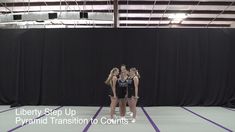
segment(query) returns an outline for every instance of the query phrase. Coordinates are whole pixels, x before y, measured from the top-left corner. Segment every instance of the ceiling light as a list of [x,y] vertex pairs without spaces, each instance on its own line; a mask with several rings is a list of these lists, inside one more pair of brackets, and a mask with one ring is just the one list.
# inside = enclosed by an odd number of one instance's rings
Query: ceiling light
[[167,17],[170,19],[171,19],[171,23],[176,24],[180,23],[181,21],[188,17],[188,14],[180,13],[175,13],[177,14],[172,14]]
[[176,24],[180,23],[182,20],[172,20],[171,23]]
[[168,16],[168,18],[173,19],[182,19],[180,20],[187,18],[188,16],[188,14],[182,13],[175,13],[177,14],[172,14]]

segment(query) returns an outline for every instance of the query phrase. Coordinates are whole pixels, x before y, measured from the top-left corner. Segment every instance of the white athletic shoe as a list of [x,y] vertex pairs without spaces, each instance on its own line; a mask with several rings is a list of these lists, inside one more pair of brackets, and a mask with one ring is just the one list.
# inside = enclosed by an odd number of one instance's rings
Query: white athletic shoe
[[131,122],[133,123],[137,122],[136,121],[135,117],[134,120],[133,118]]
[[132,118],[133,116],[133,112],[130,112],[129,116],[130,115]]
[[122,120],[129,120],[124,116],[119,118]]
[[128,112],[126,113],[127,115],[132,117],[133,116],[133,112]]
[[114,125],[115,121],[114,119],[113,119],[111,119],[111,123],[113,123]]

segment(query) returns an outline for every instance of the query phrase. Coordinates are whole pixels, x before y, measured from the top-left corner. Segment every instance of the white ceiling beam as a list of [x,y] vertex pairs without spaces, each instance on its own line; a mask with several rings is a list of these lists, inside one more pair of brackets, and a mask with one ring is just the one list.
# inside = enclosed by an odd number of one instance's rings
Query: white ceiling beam
[[[182,24],[207,24],[211,21],[183,21]],[[214,21],[210,24],[230,24],[234,22],[231,21]]]
[[[232,2],[235,0],[198,0],[196,1],[209,2]],[[0,0],[2,2],[14,3],[21,2],[26,2],[26,0]],[[45,0],[45,2],[58,2],[61,0]],[[30,2],[42,2],[42,0],[30,0]],[[85,0],[88,1],[109,1],[107,0]],[[173,1],[193,1],[191,0],[170,0]],[[153,0],[140,0],[143,1],[155,1]],[[130,1],[139,1],[137,0],[127,0]],[[77,0],[78,2],[81,1],[85,1],[83,0]],[[160,0],[163,1],[170,1],[168,0]],[[119,0],[122,1],[127,1],[125,0]],[[73,0],[69,0],[71,1]]]
[[[81,5],[77,6],[78,5],[70,5],[70,7],[69,9],[67,5],[62,5],[61,7],[59,6],[51,6],[47,5],[49,6],[31,6],[29,7],[29,11],[52,11],[57,10],[55,11],[64,10],[79,10],[79,9],[83,10],[85,6],[86,11],[87,10],[111,10],[113,9],[112,5],[84,5],[86,6]],[[13,12],[24,11],[28,11],[28,7],[16,6],[14,7],[9,7],[9,10],[10,8]],[[9,11],[4,7],[0,7],[0,11],[6,11],[4,12]]]
[[[47,5],[49,6],[44,5],[42,6],[31,6],[29,7],[29,11],[39,11],[58,10],[79,10],[79,9],[83,10],[85,6],[86,11],[87,10],[113,10],[113,6],[111,5],[72,5],[68,6],[70,7],[69,9],[67,5],[63,5],[62,4],[61,9],[59,5],[55,6]],[[158,5],[153,8],[153,6],[151,5],[119,5],[119,10],[158,10],[165,10],[167,7],[167,10],[190,10],[191,8],[191,6],[179,5],[169,5],[168,9],[167,6],[168,5]],[[28,11],[28,7],[26,6],[15,6],[13,7],[0,7],[0,11],[4,11],[7,12],[10,10],[14,12],[19,11]],[[228,6],[210,6],[200,5],[193,9],[194,10],[222,10],[226,8]],[[232,6],[226,10],[235,11],[235,6]]]
[[[125,13],[120,13],[120,17],[131,17],[129,18],[136,17],[143,18],[147,18],[151,15],[148,13],[127,13],[129,14]],[[186,18],[213,18],[217,16],[217,14],[191,14]],[[220,14],[222,15],[218,16],[218,18],[235,18],[235,14]],[[150,16],[153,17],[160,17],[163,15],[158,13],[154,13]],[[164,17],[168,17],[170,15],[174,13],[165,13]]]

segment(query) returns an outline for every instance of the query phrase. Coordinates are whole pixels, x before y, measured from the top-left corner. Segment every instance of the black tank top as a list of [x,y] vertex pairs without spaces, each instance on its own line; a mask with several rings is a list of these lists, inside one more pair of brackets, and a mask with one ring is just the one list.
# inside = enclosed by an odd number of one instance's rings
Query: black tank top
[[127,80],[124,80],[118,79],[116,85],[117,87],[122,88],[127,88],[128,87],[128,83]]
[[128,82],[127,80],[128,84],[128,88],[134,88],[135,87],[134,84],[134,77],[132,78],[128,78]]

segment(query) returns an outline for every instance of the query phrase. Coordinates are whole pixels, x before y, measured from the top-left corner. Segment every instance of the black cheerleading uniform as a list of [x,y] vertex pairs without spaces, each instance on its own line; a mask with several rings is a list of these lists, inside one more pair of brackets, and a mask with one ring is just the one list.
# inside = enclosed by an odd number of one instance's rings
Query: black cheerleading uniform
[[119,98],[125,98],[127,93],[127,89],[128,85],[127,80],[124,80],[118,79],[116,85],[116,90],[118,99]]
[[128,93],[128,98],[132,98],[130,97],[135,96],[135,89],[134,80],[134,76],[133,78],[129,78],[127,79],[128,85],[128,91],[127,89]]
[[[112,86],[109,88],[108,93],[109,96],[113,97],[114,96],[113,90],[112,90]],[[117,82],[116,82],[116,90],[115,90],[117,94]],[[117,80],[118,81],[118,80]]]

